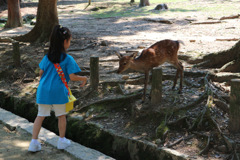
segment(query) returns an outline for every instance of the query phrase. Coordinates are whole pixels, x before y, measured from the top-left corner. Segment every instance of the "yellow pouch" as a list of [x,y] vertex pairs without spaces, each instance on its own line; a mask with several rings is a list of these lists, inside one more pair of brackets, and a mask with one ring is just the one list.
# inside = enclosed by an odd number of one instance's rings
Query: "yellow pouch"
[[69,101],[70,102],[66,103],[66,112],[67,112],[71,111],[74,107],[74,101],[78,100],[73,96],[71,91],[69,87],[68,90],[69,88],[69,96],[68,97]]

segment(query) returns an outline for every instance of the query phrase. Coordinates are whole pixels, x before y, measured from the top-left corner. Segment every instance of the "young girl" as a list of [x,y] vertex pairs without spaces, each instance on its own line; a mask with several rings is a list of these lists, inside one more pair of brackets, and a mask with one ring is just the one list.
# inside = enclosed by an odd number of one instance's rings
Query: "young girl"
[[51,109],[53,109],[58,119],[59,138],[57,148],[60,149],[64,149],[70,145],[70,141],[65,138],[66,126],[66,110],[65,112],[66,105],[65,105],[68,101],[68,91],[58,74],[54,65],[54,64],[59,63],[64,73],[67,83],[69,80],[76,81],[82,81],[81,88],[86,84],[87,78],[84,76],[79,76],[74,74],[81,71],[74,59],[71,55],[66,54],[66,50],[69,48],[71,39],[71,33],[68,28],[56,25],[53,30],[50,39],[50,45],[49,52],[42,60],[39,65],[40,69],[40,77],[41,77],[38,89],[37,90],[37,94],[38,114],[34,122],[32,138],[30,145],[28,150],[32,152],[41,151],[41,145],[37,139],[42,125],[42,123],[46,116],[50,116]]

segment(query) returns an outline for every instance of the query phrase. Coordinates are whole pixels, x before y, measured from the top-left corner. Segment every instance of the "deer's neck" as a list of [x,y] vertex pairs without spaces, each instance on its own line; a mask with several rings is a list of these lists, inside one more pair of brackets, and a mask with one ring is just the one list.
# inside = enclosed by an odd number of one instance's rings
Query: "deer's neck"
[[130,68],[137,71],[144,72],[146,70],[146,66],[145,65],[142,61],[138,59],[134,59],[131,63],[131,64]]

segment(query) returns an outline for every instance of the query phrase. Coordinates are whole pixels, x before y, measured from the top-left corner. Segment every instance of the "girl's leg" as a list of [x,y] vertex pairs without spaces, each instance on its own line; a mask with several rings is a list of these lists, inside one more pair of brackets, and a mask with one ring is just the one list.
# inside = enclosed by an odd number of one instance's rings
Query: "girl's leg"
[[58,116],[58,121],[59,135],[62,139],[63,138],[65,137],[66,129],[66,115],[60,115],[62,116]]
[[42,123],[45,118],[46,117],[41,116],[37,116],[37,118],[35,119],[33,128],[32,139],[38,139],[38,137],[42,124]]

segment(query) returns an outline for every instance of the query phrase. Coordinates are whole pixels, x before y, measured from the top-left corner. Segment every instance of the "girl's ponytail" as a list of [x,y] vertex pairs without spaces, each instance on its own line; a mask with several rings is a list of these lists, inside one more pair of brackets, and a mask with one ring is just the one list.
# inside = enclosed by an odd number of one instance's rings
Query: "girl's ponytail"
[[[59,26],[61,25],[56,25],[53,30],[50,37],[50,45],[48,55],[48,59],[53,63],[59,63],[63,60],[65,59],[66,55],[65,51],[64,46],[64,40],[69,40],[71,37],[71,33],[69,29],[65,27]],[[62,53],[65,53],[63,56],[64,57],[61,57]]]

